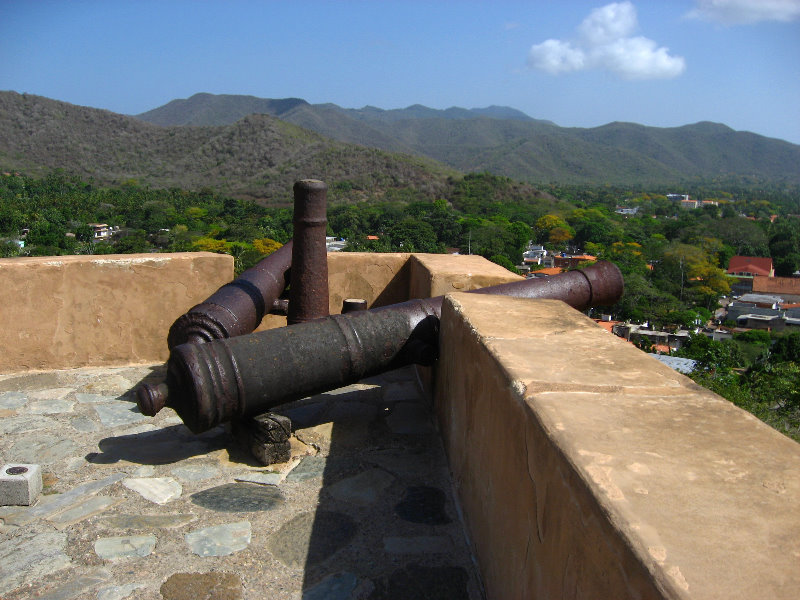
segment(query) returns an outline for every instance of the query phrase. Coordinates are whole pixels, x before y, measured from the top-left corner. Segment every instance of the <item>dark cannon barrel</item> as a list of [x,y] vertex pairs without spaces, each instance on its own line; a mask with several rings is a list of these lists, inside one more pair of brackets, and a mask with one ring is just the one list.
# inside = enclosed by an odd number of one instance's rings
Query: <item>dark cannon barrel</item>
[[305,322],[329,315],[329,297],[326,237],[327,215],[327,185],[320,180],[306,179],[295,182],[293,187],[294,199],[293,229],[294,243],[291,260],[292,268],[292,283],[289,293],[289,301],[287,319],[289,325]]
[[[441,297],[414,300],[364,311],[356,311],[289,326],[203,344],[185,344],[172,348],[165,385],[141,385],[137,392],[140,411],[152,416],[165,405],[174,409],[193,432],[199,433],[230,419],[261,414],[275,406],[313,394],[338,388],[366,377],[409,364],[430,364],[437,358],[439,321],[443,301]],[[614,264],[601,261],[581,271],[573,271],[547,278],[532,279],[479,289],[472,292],[532,298],[560,299],[578,310],[616,303],[623,291],[622,275]]]
[[167,342],[170,349],[185,343],[197,343],[238,336],[250,333],[258,327],[264,315],[272,310],[273,306],[288,284],[294,242],[290,241],[283,246],[240,275],[237,279],[221,287],[205,301],[193,307],[174,322],[169,331]]

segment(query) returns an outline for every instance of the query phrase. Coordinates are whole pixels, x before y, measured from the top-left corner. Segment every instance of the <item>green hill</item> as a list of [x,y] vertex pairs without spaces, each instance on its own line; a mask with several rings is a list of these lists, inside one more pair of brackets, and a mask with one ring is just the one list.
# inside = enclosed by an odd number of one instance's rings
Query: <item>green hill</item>
[[536,120],[509,107],[437,110],[418,105],[396,110],[383,110],[373,107],[345,109],[332,104],[311,104],[299,99],[268,100],[245,96],[198,94],[186,100],[177,100],[137,116],[143,120],[164,125],[218,124],[231,123],[251,113],[268,114],[343,142],[427,156],[462,171],[486,171],[539,183],[640,185],[645,184],[677,184],[702,180],[800,182],[800,146],[746,132],[737,132],[723,125],[706,122],[672,128],[657,128],[628,123],[613,123],[597,128],[564,128],[547,121]]
[[269,203],[282,203],[290,198],[293,181],[304,178],[317,178],[346,186],[350,199],[381,196],[389,190],[409,188],[434,196],[455,172],[426,158],[391,154],[380,150],[333,141],[313,132],[265,114],[254,114],[224,126],[164,127],[107,111],[77,106],[40,97],[0,91],[0,168],[40,176],[56,168],[108,184],[117,184],[133,178],[144,185],[193,189],[208,187],[230,195],[253,198]]

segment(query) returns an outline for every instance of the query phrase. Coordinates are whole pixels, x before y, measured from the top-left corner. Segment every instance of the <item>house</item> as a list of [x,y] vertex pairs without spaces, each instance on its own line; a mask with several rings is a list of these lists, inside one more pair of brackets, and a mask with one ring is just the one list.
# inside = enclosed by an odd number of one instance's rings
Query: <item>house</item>
[[695,368],[698,361],[692,359],[676,357],[661,354],[649,353],[650,356],[668,366],[674,370],[684,374],[690,374]]
[[671,193],[673,194],[668,194],[666,195],[667,199],[674,202],[683,201],[689,201],[690,198],[689,195],[683,194],[677,194]]
[[335,252],[342,251],[345,247],[347,243],[345,239],[328,236],[326,236],[326,246],[327,252]]
[[562,268],[576,268],[581,263],[589,261],[595,261],[597,257],[588,254],[574,255],[568,255],[563,253],[554,257],[554,266]]
[[523,262],[526,264],[541,264],[543,258],[547,256],[548,252],[542,245],[530,245],[527,250],[523,254]]
[[87,225],[93,228],[94,233],[92,238],[96,241],[101,240],[105,240],[109,239],[112,235],[118,228],[113,228],[108,225],[104,223],[88,223]]
[[768,294],[779,296],[786,302],[791,303],[800,302],[800,278],[790,277],[772,277],[757,275],[753,277],[752,289],[753,293]]
[[778,309],[780,304],[782,303],[782,298],[778,296],[752,293],[748,293],[740,297],[735,303],[737,305],[742,305],[761,308],[774,309]]
[[564,270],[559,267],[547,267],[545,268],[539,269],[530,273],[530,276],[535,277],[546,277],[559,274]]
[[727,274],[736,278],[735,282],[731,284],[731,290],[734,296],[748,293],[752,291],[753,279],[756,276],[769,277],[774,277],[774,270],[772,259],[768,257],[735,256],[730,259]]
[[639,207],[621,207],[619,206],[615,208],[615,213],[627,216],[635,215],[638,213]]
[[667,352],[679,349],[690,339],[690,333],[685,330],[680,330],[673,332],[659,331],[655,331],[648,329],[644,326],[630,323],[619,323],[612,328],[614,334],[636,344],[643,339],[647,340],[658,349]]
[[730,260],[726,274],[741,278],[753,278],[757,276],[768,277],[774,277],[774,267],[771,258],[767,257],[734,256]]
[[785,318],[780,315],[748,314],[741,314],[736,320],[738,327],[749,329],[778,330],[783,330],[785,323]]

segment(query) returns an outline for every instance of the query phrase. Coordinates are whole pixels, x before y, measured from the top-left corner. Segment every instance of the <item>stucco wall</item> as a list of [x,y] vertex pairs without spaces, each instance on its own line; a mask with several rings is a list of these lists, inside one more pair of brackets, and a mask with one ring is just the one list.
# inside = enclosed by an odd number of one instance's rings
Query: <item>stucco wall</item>
[[341,313],[342,300],[349,298],[361,298],[367,300],[369,308],[401,302],[408,299],[409,281],[409,254],[395,253],[363,253],[337,252],[328,254],[330,309],[331,314]]
[[208,253],[82,256],[0,259],[0,329],[3,333],[3,351],[0,355],[0,372],[151,362],[166,360],[168,354],[166,338],[169,327],[178,316],[207,297],[233,277],[233,260],[230,256]]
[[[369,308],[393,304],[416,298],[425,298],[442,295],[455,291],[465,291],[519,280],[523,278],[479,256],[445,255],[440,254],[368,253],[334,252],[328,254],[329,294],[329,309],[331,314],[341,313],[343,299],[356,298],[366,299]],[[286,318],[277,315],[266,315],[258,330],[286,326]]]
[[521,276],[512,273],[506,269],[479,256],[469,255],[413,254],[410,263],[410,277],[409,298],[425,298],[439,296],[454,292],[464,291],[521,280]]
[[[166,253],[133,255],[76,256],[0,259],[0,326],[6,337],[5,350],[0,357],[0,372],[148,362],[166,360],[168,353],[166,343],[167,332],[174,320],[192,306],[201,302],[233,278],[233,260],[231,256],[209,253]],[[365,298],[371,308],[415,298],[506,282],[520,278],[479,256],[467,256],[357,253],[328,253],[330,313],[339,313],[345,298]],[[268,314],[258,330],[284,326],[287,318]]]
[[725,599],[796,598],[800,583],[800,446],[752,417],[595,325],[591,320],[559,302],[454,294],[446,299],[442,319],[436,398],[438,416],[455,481],[489,598],[716,598]]

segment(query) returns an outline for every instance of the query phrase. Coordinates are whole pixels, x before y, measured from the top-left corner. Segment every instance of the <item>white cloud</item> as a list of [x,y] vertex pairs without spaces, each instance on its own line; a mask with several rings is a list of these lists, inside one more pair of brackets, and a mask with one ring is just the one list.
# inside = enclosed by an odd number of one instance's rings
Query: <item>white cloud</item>
[[689,12],[687,16],[700,19],[717,22],[727,25],[751,24],[763,21],[776,21],[787,22],[800,19],[800,0],[695,0],[696,8]]
[[581,24],[578,29],[582,37],[587,44],[596,46],[610,43],[629,36],[638,29],[638,22],[636,10],[632,3],[627,2],[609,4],[603,7],[593,10],[590,14]]
[[626,79],[640,79],[673,78],[685,71],[685,62],[682,57],[670,55],[668,48],[658,46],[656,42],[647,38],[633,35],[639,28],[636,10],[631,2],[626,1],[606,5],[591,12],[578,27],[579,37],[572,41],[550,39],[531,47],[528,58],[528,64],[531,68],[540,69],[552,74],[589,69],[603,69],[613,72]]
[[586,56],[584,52],[568,43],[553,39],[549,39],[542,43],[532,47],[529,54],[528,62],[530,66],[544,70],[552,74],[584,69]]

